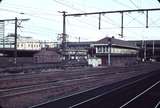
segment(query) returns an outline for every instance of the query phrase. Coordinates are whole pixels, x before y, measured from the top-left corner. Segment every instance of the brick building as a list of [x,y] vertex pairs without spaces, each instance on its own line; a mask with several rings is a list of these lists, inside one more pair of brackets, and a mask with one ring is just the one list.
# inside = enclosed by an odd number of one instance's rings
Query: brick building
[[34,63],[56,63],[61,61],[61,57],[59,53],[58,54],[58,49],[54,48],[43,48],[40,52],[36,53],[33,58],[34,58]]
[[[109,38],[110,37],[106,37],[104,38],[100,40],[99,40],[91,45],[95,51],[92,52],[94,52],[94,56],[89,60],[93,59],[95,59],[99,61],[98,63],[100,63],[97,65],[109,65],[108,63],[110,62],[111,65],[121,66],[128,65],[136,63],[137,56],[138,50],[138,49],[135,44],[134,44],[130,42],[125,41],[117,39],[113,38],[115,37]],[[109,61],[109,56],[108,56],[110,53],[110,59]],[[94,66],[94,63],[90,63],[93,64]],[[96,60],[92,60],[94,61]]]

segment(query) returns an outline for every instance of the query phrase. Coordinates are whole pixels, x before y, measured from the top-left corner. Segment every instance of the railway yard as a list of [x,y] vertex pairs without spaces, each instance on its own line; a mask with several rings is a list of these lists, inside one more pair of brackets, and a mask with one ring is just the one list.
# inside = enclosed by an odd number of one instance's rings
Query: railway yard
[[39,104],[44,103],[48,101],[60,99],[64,97],[70,96],[81,92],[106,85],[110,85],[118,82],[138,76],[155,71],[160,70],[159,63],[149,63],[147,64],[143,64],[135,65],[127,67],[101,67],[97,68],[85,67],[77,68],[55,69],[47,69],[36,72],[33,71],[29,73],[18,73],[10,74],[12,73],[4,74],[1,73],[0,78],[0,107],[3,108],[24,108],[33,107]]

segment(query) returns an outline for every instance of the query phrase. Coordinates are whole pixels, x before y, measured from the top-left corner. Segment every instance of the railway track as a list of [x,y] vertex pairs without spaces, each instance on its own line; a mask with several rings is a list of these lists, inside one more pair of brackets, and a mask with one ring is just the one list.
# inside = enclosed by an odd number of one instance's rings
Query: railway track
[[75,70],[69,70],[53,71],[49,72],[35,73],[15,75],[8,75],[2,78],[0,78],[0,89],[15,87],[17,87],[29,85],[47,82],[51,81],[62,80],[63,80],[65,76],[66,78],[71,77],[79,76],[81,74],[87,74],[98,73],[96,72],[101,73],[101,72],[111,74],[116,72],[117,73],[124,73],[130,71],[135,72],[140,70],[147,71],[151,71],[155,69],[154,67],[152,68],[148,68],[149,66],[140,66],[136,67],[122,68],[117,67],[115,68],[91,68]]
[[160,89],[160,80],[159,80],[147,88],[142,92],[137,95],[133,98],[126,102],[121,106],[119,107],[122,108],[128,108],[132,107],[139,108],[156,108],[160,107],[160,91],[159,93]]
[[[27,106],[26,102],[27,103],[31,104],[35,103],[33,104],[37,103],[34,101],[39,101],[37,102],[44,101],[48,101],[46,100],[50,97],[52,97],[52,99],[56,97],[62,96],[71,92],[73,92],[86,89],[92,87],[97,86],[103,82],[106,78],[106,76],[102,75],[96,75],[85,77],[81,77],[83,78],[77,79],[67,80],[56,83],[52,83],[44,85],[40,85],[32,86],[32,87],[30,86],[30,90],[28,90],[29,87],[25,88],[21,88],[11,89],[7,91],[2,91],[5,92],[1,94],[0,99],[0,104],[3,105],[4,108],[22,108]],[[23,102],[25,103],[17,103],[21,100],[25,101]],[[15,103],[19,105],[14,105]],[[10,100],[12,100],[11,102],[10,104]],[[34,86],[34,90],[33,88]],[[28,99],[29,98],[31,99]]]
[[[158,108],[159,104],[160,105],[159,101],[160,99],[160,95],[159,91],[160,87],[160,79],[159,77],[160,73],[158,72],[154,72],[152,73],[148,73],[144,75],[142,75],[118,82],[110,85],[106,85],[102,86],[92,89],[82,92],[66,97],[55,100],[50,101],[33,106],[30,108],[54,108],[52,107],[61,108],[107,108],[105,107],[112,108]],[[151,95],[154,97],[154,99],[151,97],[150,96],[148,97],[149,94],[153,94]],[[154,94],[155,92],[159,94]],[[146,101],[148,99],[151,101]],[[152,95],[156,95],[157,96],[154,96]]]
[[[27,91],[27,92],[34,89],[38,88],[38,89],[42,88],[42,89],[46,87],[46,88],[52,86],[56,86],[54,87],[62,85],[65,83],[69,83],[69,84],[75,81],[79,81],[87,79],[95,79],[99,78],[100,79],[107,76],[107,78],[109,78],[108,76],[108,75],[112,75],[113,77],[110,78],[110,79],[114,79],[114,77],[115,75],[113,75],[118,73],[97,73],[99,74],[93,73],[95,74],[82,75],[73,77],[72,75],[72,78],[66,78],[65,80],[65,78],[62,80],[57,80],[53,81],[45,82],[40,83],[31,85],[23,86],[13,88],[5,89],[1,89],[0,92],[0,98],[7,96],[10,96],[10,94],[13,95],[17,93],[22,91],[23,92]],[[134,72],[128,72],[128,74],[132,73]],[[118,76],[115,77],[118,78]],[[135,70],[134,73],[135,75]],[[122,73],[121,75],[123,75]]]
[[76,78],[76,76],[73,78],[67,78],[62,80],[58,80],[46,82],[36,84],[30,85],[19,87],[12,88],[8,89],[1,89],[0,92],[0,98],[11,95],[18,93],[22,91],[23,92],[27,91],[27,92],[31,90],[35,89],[39,88],[37,89],[50,87],[54,86],[52,87],[56,86],[55,87],[65,84],[63,83],[70,83],[76,81],[81,80],[85,79],[84,80],[88,78],[88,79],[93,78],[97,79],[95,78],[99,77],[97,78],[104,76],[109,75],[105,73],[101,73],[99,74],[85,75],[86,76],[82,75],[78,76]]
[[[158,106],[159,106],[158,100],[159,102],[160,98],[160,92],[159,94],[160,86],[160,78],[156,76],[160,75],[160,73],[157,74],[152,76],[153,75],[146,76],[148,77],[143,77],[130,83],[126,85],[125,84],[120,87],[116,88],[111,91],[111,93],[105,93],[103,94],[83,102],[77,104],[70,107],[71,108],[88,108],[88,106],[92,107],[93,108],[98,108],[96,107],[105,108],[107,107],[112,108],[154,108]],[[98,101],[99,101],[99,103],[95,103]]]
[[[5,108],[21,108],[28,107],[35,104],[41,103],[64,96],[79,92],[93,88],[100,86],[103,86],[107,84],[110,84],[133,77],[150,72],[153,68],[153,70],[157,68],[157,67],[152,66],[154,67],[150,69],[145,67],[140,67],[140,69],[134,67],[132,68],[95,68],[97,69],[91,68],[74,70],[70,71],[70,70],[63,71],[47,72],[35,74],[31,74],[14,76],[14,78],[11,76],[6,77],[1,79],[0,84],[1,82],[0,89],[0,105]],[[144,70],[140,72],[141,68],[142,69]],[[4,84],[3,86],[3,82],[4,80]],[[16,83],[19,82],[18,84]]]
[[[0,79],[0,88],[3,89],[12,88],[17,87],[30,85],[43,83],[51,81],[53,82],[55,81],[69,79],[74,78],[78,78],[80,76],[86,76],[94,74],[98,72],[99,73],[104,73],[111,74],[116,72],[114,70],[113,72],[105,69],[81,69],[83,70],[74,71],[76,70],[70,71],[69,70],[63,71],[47,72],[35,74],[20,75],[16,76],[11,76],[5,77]],[[124,69],[119,69],[119,73],[121,71],[124,71]]]

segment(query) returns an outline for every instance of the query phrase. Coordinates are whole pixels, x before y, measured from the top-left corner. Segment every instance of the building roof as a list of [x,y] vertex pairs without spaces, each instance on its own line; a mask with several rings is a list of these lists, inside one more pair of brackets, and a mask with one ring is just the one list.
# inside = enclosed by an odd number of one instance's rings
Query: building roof
[[136,44],[131,42],[118,39],[113,38],[115,37],[109,38],[111,37],[106,37],[102,39],[101,39],[94,43],[97,44],[108,44],[109,41],[111,41],[111,44],[115,46],[125,47],[132,48],[137,48]]
[[160,46],[160,40],[133,40],[128,42],[131,42],[137,45],[138,46],[142,46],[145,42],[147,45],[148,47],[148,45],[152,46],[154,41],[155,46]]
[[90,44],[95,43],[94,41],[90,41],[88,42],[67,42],[67,46],[90,46]]
[[54,48],[43,48],[43,49],[35,54],[34,55],[34,56],[45,55],[58,55],[58,49]]

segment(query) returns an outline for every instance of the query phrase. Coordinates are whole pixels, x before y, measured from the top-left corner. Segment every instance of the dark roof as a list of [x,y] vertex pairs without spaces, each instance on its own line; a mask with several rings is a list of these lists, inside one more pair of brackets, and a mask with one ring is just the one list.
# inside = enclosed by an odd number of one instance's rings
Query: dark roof
[[67,44],[91,44],[95,42],[96,41],[86,41],[82,42],[67,42]]
[[147,44],[151,44],[152,45],[154,41],[154,44],[160,45],[160,40],[130,40],[132,41],[128,41],[136,44],[141,44],[145,41]]
[[152,48],[154,44],[155,49],[156,48],[160,48],[160,40],[144,40],[146,41],[142,40],[133,40],[135,41],[131,40],[133,41],[128,41],[131,42],[137,45],[138,47],[143,48],[145,44],[147,48]]
[[35,56],[38,55],[42,55],[46,53],[47,54],[54,55],[59,54],[59,50],[56,48],[42,48],[40,51],[34,54]]
[[67,46],[86,46],[91,47],[89,46],[95,42],[91,41],[89,42],[67,42]]
[[48,51],[58,51],[58,48],[43,48],[41,49],[46,49]]
[[127,47],[133,48],[137,48],[135,43],[134,43],[127,41],[122,40],[113,38],[114,37],[110,38],[111,37],[106,37],[102,39],[97,41],[97,42],[94,43],[97,44],[108,44],[108,43],[111,39],[111,44],[116,46]]

